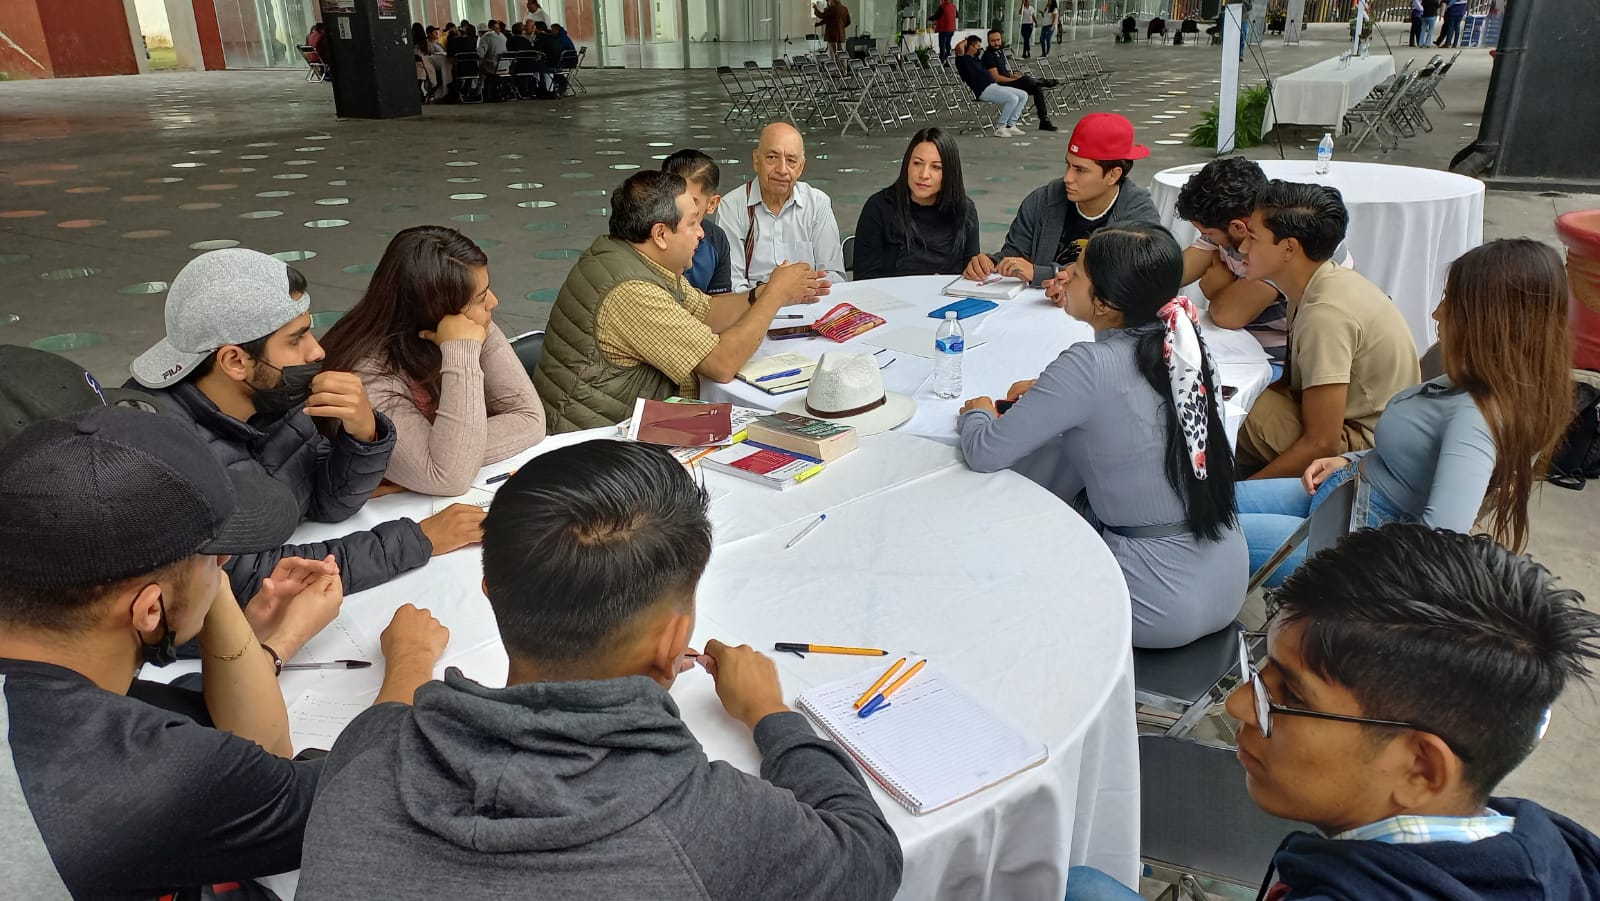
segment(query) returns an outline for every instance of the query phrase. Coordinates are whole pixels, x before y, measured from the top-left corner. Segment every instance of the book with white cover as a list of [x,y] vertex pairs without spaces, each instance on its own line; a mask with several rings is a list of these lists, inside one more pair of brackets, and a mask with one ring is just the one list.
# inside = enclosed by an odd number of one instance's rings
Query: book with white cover
[[958,278],[947,285],[942,292],[946,295],[957,297],[972,297],[993,300],[1012,300],[1028,286],[1020,279],[1012,277],[999,277],[991,276],[987,279],[980,281]]

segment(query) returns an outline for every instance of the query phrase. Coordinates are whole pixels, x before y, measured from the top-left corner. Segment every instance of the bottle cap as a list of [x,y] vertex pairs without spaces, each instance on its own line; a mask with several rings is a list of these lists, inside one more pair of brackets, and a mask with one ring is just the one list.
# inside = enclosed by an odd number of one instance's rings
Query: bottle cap
[[946,311],[945,316],[945,320],[952,320],[957,318],[957,312],[952,310]]

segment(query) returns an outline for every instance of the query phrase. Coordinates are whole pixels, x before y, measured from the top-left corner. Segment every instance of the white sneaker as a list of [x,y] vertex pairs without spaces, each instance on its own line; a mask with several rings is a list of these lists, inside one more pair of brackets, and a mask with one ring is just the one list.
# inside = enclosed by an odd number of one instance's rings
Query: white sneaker
[[1026,132],[1015,124],[1009,127],[1014,136],[1022,136],[1026,134]]
[[1009,138],[1016,137],[1022,133],[1013,127],[1009,126],[1000,126],[995,129],[994,135],[998,137]]

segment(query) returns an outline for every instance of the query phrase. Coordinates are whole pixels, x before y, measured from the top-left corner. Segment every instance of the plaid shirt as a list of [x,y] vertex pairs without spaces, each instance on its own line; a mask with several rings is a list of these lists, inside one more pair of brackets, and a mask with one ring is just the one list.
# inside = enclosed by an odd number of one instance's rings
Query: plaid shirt
[[1402,815],[1386,819],[1331,836],[1335,840],[1354,840],[1375,841],[1392,844],[1418,844],[1436,842],[1473,842],[1512,831],[1516,821],[1515,817],[1504,815],[1487,808],[1481,815],[1469,817],[1427,816]]

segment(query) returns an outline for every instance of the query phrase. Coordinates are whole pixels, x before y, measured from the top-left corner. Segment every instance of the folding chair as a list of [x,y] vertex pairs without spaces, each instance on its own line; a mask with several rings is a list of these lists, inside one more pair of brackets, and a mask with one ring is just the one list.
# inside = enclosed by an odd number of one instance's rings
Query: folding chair
[[523,367],[530,378],[534,376],[541,358],[545,334],[545,330],[532,330],[518,335],[508,340]]
[[837,71],[831,66],[824,70],[826,75],[834,83],[835,101],[841,111],[842,127],[841,136],[846,135],[852,123],[859,124],[864,133],[870,133],[870,127],[863,115],[863,107],[870,114],[872,110],[870,88],[873,77],[862,60],[850,60],[843,71]]
[[516,68],[521,57],[520,52],[510,51],[501,54],[496,60],[495,78],[491,87],[497,100],[515,99],[520,100],[524,98],[516,83]]
[[452,55],[453,79],[457,86],[460,103],[483,103],[484,82],[479,65],[479,57],[475,51]]
[[[1357,150],[1366,139],[1384,127],[1395,106],[1396,102],[1415,80],[1415,72],[1406,72],[1395,84],[1378,96],[1369,96],[1347,111],[1344,118],[1344,128],[1347,133],[1359,132],[1350,149]],[[1383,135],[1379,134],[1379,142],[1383,145]]]
[[797,67],[798,75],[804,86],[811,92],[813,112],[807,119],[817,118],[824,126],[830,121],[842,124],[842,115],[839,105],[839,98],[832,79],[814,62],[807,58]]
[[328,66],[320,57],[315,48],[307,44],[301,44],[296,47],[306,62],[308,69],[305,80],[312,83],[319,83],[327,80]]
[[754,119],[758,113],[759,108],[769,95],[769,91],[759,88],[748,87],[741,83],[733,69],[728,66],[719,66],[716,70],[719,81],[729,96],[730,105],[723,119],[724,123],[734,120],[742,120],[747,117]]
[[774,90],[774,102],[782,108],[784,117],[797,125],[802,121],[796,115],[798,110],[812,108],[814,114],[813,100],[800,74],[787,60],[780,58],[773,60],[771,69],[765,74]]
[[1255,890],[1282,839],[1295,830],[1311,831],[1309,826],[1267,815],[1251,799],[1245,785],[1245,774],[1233,750],[1162,735],[1139,736],[1141,827],[1140,852],[1151,878],[1169,885],[1158,901],[1209,901],[1199,881],[1205,879]]

